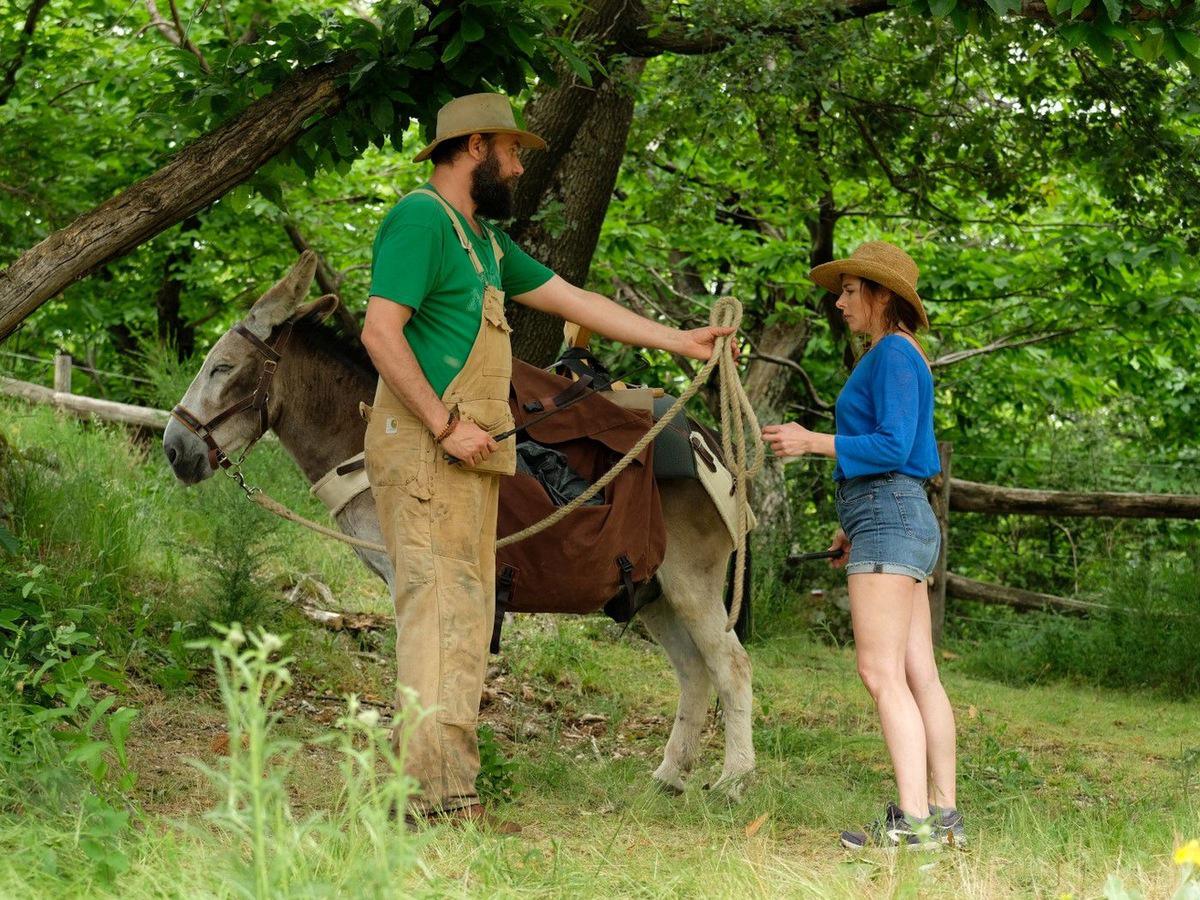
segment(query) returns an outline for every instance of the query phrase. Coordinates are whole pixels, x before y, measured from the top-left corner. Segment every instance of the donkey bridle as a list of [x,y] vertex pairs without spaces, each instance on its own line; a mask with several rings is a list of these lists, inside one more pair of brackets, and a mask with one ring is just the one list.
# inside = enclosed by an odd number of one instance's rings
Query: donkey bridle
[[[237,468],[245,459],[247,454],[254,444],[266,434],[269,426],[268,415],[269,389],[285,346],[292,329],[292,322],[287,322],[269,343],[256,336],[241,322],[231,329],[248,341],[263,359],[263,367],[257,384],[253,392],[217,414],[207,422],[203,422],[181,404],[174,406],[170,415],[207,444],[210,467],[215,471],[219,467],[223,469]],[[257,410],[260,418],[259,432],[246,446],[236,461],[230,459],[217,442],[213,434],[214,429],[231,417],[246,410]]]

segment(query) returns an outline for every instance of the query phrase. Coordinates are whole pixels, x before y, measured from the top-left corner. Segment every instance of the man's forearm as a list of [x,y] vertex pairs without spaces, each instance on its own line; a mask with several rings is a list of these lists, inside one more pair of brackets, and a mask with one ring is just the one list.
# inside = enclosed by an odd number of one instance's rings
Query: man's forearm
[[679,342],[679,332],[675,329],[646,318],[623,307],[603,295],[593,292],[581,290],[559,303],[558,314],[569,321],[574,322],[602,336],[622,343],[654,349],[675,350]]
[[402,331],[393,334],[371,337],[364,331],[363,342],[380,376],[395,396],[435,434],[439,433],[446,424],[449,412],[428,381]]

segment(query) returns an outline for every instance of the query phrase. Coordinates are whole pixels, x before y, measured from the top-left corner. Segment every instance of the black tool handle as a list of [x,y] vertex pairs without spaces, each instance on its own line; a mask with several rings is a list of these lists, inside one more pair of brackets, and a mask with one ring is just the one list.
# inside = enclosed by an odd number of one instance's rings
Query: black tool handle
[[838,559],[844,555],[844,548],[837,548],[839,549],[806,553],[792,556],[789,559],[794,562],[803,562],[824,559]]

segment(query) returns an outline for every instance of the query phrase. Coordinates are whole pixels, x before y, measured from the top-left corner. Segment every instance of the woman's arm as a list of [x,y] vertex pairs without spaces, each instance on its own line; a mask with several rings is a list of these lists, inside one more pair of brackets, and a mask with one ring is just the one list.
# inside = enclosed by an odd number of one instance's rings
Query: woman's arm
[[785,457],[795,457],[811,454],[837,458],[835,435],[814,432],[796,423],[785,423],[776,425],[767,425],[762,430],[762,438],[769,445],[776,456]]

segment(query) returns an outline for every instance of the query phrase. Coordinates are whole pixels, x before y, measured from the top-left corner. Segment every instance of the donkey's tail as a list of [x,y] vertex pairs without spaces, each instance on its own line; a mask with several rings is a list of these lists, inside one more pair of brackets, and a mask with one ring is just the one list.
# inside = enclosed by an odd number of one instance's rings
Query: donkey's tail
[[[738,617],[734,626],[734,631],[739,641],[744,645],[753,633],[753,619],[751,590],[753,561],[749,540],[747,540],[745,551],[745,564],[743,580],[742,602]],[[727,614],[731,610],[733,599],[735,557],[731,555],[727,572],[725,598],[724,603]]]

